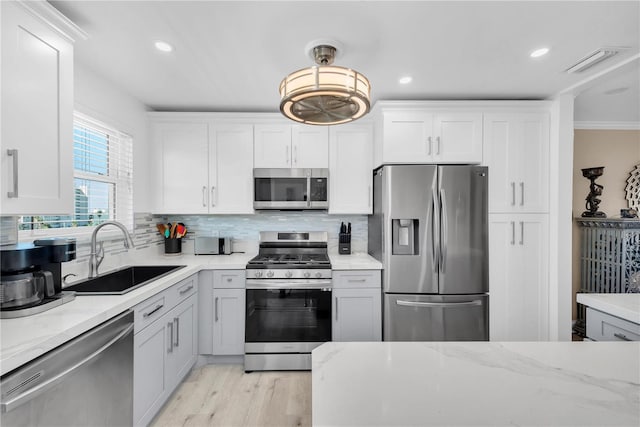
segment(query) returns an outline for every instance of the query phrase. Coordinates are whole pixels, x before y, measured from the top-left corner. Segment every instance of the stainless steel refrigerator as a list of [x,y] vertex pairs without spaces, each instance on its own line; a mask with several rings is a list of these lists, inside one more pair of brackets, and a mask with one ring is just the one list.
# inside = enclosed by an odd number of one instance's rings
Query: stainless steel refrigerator
[[368,233],[368,253],[383,263],[383,336],[385,341],[480,341],[489,339],[488,252],[488,168],[479,166],[457,165],[384,165],[374,171],[374,213],[369,216]]

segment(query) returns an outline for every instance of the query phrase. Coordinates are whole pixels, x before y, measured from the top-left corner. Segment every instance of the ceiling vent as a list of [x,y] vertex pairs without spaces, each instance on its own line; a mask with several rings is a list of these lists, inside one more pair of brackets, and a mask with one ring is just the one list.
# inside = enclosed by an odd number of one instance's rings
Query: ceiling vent
[[582,72],[587,70],[601,62],[617,54],[622,50],[627,49],[626,47],[602,47],[583,58],[577,63],[566,69],[566,73],[571,73]]

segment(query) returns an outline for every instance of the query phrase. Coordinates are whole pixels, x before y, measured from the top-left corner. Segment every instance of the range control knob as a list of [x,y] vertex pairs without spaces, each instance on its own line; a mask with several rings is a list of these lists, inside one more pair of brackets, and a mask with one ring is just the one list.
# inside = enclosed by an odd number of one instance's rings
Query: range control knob
[[305,272],[304,275],[305,278],[309,278],[311,274],[309,273],[311,272]]
[[316,278],[320,278],[322,277],[322,273],[320,272],[316,272],[315,276]]
[[286,271],[285,276],[287,278],[291,278],[292,276],[292,272],[290,271]]
[[265,274],[268,275],[266,276],[270,278],[274,276],[274,272],[273,271],[269,271]]
[[257,278],[258,278],[262,277],[263,273],[262,271],[255,271],[254,277],[255,276]]

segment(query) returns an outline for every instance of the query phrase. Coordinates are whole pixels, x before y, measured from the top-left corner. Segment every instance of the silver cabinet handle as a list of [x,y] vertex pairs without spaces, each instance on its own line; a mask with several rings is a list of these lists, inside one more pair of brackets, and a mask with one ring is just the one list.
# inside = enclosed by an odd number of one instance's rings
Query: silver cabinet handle
[[193,289],[193,287],[195,286],[191,285],[179,291],[179,294],[182,295],[188,292]]
[[362,283],[366,282],[366,279],[348,279],[348,282],[351,283]]
[[152,315],[157,312],[165,306],[163,304],[159,304],[152,310],[143,314],[143,318],[146,318]]
[[428,145],[428,155],[431,155],[432,153],[432,138],[430,135],[427,139]]
[[179,347],[179,319],[177,316],[175,319],[174,317],[175,331],[176,332],[175,335],[176,336],[175,343],[175,347]]
[[525,202],[524,195],[524,182],[520,182],[521,196],[520,206],[524,206],[524,200]]
[[337,322],[338,318],[338,299],[339,298],[335,297],[335,319]]
[[211,206],[214,207],[215,205],[215,201],[214,194],[215,186],[211,186]]
[[445,273],[446,269],[446,259],[448,250],[447,245],[448,223],[447,216],[446,195],[444,189],[440,189],[440,195],[441,217],[441,234],[440,243],[441,249],[440,268],[440,272]]
[[515,206],[516,193],[515,182],[511,182],[512,192],[512,200],[511,205],[514,206]]
[[520,223],[520,231],[521,231],[520,235],[520,239],[519,244],[522,245],[524,244],[524,223],[522,220]]
[[633,341],[627,337],[623,334],[619,333],[614,333],[614,337],[618,338],[625,341]]
[[293,162],[296,166],[297,164],[297,154],[298,150],[296,145],[294,145],[293,150]]
[[290,162],[289,147],[290,146],[286,146],[286,152],[285,156],[286,160],[286,164],[289,165]]
[[512,234],[512,238],[510,243],[511,245],[515,245],[515,222],[513,221],[511,221]]
[[206,186],[203,186],[202,189],[202,206],[205,207],[207,206],[206,199],[205,201],[206,195]]
[[442,308],[450,307],[473,306],[481,306],[483,301],[479,300],[475,300],[471,301],[450,303],[434,302],[421,302],[413,301],[397,300],[396,304],[400,306],[417,307],[444,307]]
[[437,146],[437,150],[436,155],[440,155],[441,145],[441,140],[440,136],[437,136],[436,138]]
[[18,198],[18,149],[7,149],[7,155],[12,157],[13,163],[12,167],[13,191],[7,192],[7,198]]
[[214,303],[214,308],[215,320],[217,323],[219,319],[218,312],[218,302],[219,298],[217,297],[216,296]]
[[169,339],[169,348],[167,349],[167,353],[172,353],[173,351],[173,333],[174,329],[173,326],[173,322],[168,322],[167,327],[168,325]]
[[135,325],[131,324],[111,340],[92,353],[64,371],[45,382],[20,394],[11,400],[5,401],[0,404],[0,411],[4,413],[8,412],[34,398],[58,384],[74,371],[80,368],[102,354],[110,347],[130,333],[133,329]]

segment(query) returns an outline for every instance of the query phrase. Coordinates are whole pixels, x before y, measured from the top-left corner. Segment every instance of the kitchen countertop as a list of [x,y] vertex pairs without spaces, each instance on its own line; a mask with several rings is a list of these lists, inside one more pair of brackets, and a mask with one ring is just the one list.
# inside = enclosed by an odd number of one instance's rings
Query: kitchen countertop
[[632,322],[640,324],[640,294],[636,293],[631,294],[609,293],[578,293],[576,299],[578,303],[588,306],[592,308]]
[[373,426],[408,425],[582,425],[612,425],[639,426],[640,419],[640,343],[595,342],[406,342],[350,343],[330,342],[314,349],[312,355],[312,420],[314,426],[357,425]]
[[[122,295],[78,296],[72,301],[39,314],[20,318],[0,320],[0,375],[3,375],[85,332],[116,315],[134,306],[182,280],[202,270],[213,269],[245,269],[247,263],[256,253],[245,254],[241,253],[228,255],[164,255],[146,256],[131,263],[137,265],[185,265],[187,266],[142,287]],[[335,257],[339,257],[332,269],[371,269],[382,268],[377,261],[365,254],[344,255],[331,256],[332,265]],[[108,269],[100,272],[107,273]]]
[[382,264],[374,258],[365,253],[354,253],[350,255],[329,254],[332,270],[382,270]]

